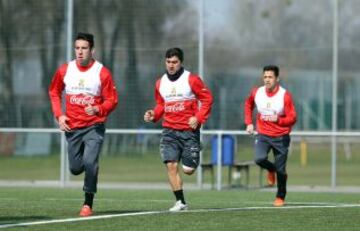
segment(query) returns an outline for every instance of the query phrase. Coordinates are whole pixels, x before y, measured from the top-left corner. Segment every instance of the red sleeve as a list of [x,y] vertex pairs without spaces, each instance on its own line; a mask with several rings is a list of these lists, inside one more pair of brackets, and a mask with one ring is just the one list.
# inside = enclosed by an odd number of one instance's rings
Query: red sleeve
[[114,110],[114,109],[118,103],[118,97],[116,87],[113,80],[111,72],[105,67],[103,67],[100,73],[101,85],[101,95],[103,99],[103,101],[101,105],[99,105],[99,115],[102,116],[107,116],[110,112]]
[[201,124],[204,124],[208,118],[210,114],[212,107],[213,101],[213,97],[210,90],[208,88],[201,79],[200,77],[195,75],[191,74],[189,81],[190,86],[193,92],[196,96],[197,98],[200,102],[200,107],[196,114],[195,115],[198,120]]
[[284,115],[280,117],[279,118],[277,124],[284,127],[289,127],[295,124],[297,119],[297,116],[295,108],[291,94],[287,91],[286,92],[284,98]]
[[255,88],[251,90],[250,94],[246,99],[244,105],[244,121],[245,125],[253,124],[252,118],[253,112],[255,105],[255,95],[257,91],[258,88]]
[[165,102],[161,95],[159,90],[160,86],[160,83],[161,79],[158,79],[156,82],[155,91],[155,95],[156,105],[154,109],[154,121],[152,122],[157,122],[162,116],[164,112],[164,102]]
[[51,83],[49,87],[49,91],[48,91],[51,103],[53,113],[57,120],[59,116],[60,116],[64,114],[62,110],[62,93],[65,87],[64,80],[64,76],[65,76],[68,64],[63,64],[63,65],[59,67],[56,71],[54,75]]

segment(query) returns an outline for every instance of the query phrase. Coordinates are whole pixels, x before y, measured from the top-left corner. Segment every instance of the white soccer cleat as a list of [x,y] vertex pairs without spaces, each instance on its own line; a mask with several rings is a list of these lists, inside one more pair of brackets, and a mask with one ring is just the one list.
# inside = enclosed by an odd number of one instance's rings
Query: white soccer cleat
[[176,212],[183,211],[188,209],[188,207],[185,203],[184,205],[180,200],[178,201],[174,204],[175,205],[168,210],[171,212]]

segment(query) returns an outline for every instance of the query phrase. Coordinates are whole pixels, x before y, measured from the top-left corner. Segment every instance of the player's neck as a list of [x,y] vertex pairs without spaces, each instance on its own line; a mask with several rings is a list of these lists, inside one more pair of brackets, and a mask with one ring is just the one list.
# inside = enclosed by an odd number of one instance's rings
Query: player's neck
[[266,88],[266,92],[271,95],[275,94],[279,89],[279,84],[276,84],[274,87],[270,88]]
[[92,59],[86,64],[80,64],[77,60],[76,64],[80,71],[85,71],[92,67],[95,62],[95,61],[96,60]]
[[176,81],[184,72],[184,68],[182,66],[176,73],[172,74],[172,75],[167,72],[167,74],[168,78],[172,81]]

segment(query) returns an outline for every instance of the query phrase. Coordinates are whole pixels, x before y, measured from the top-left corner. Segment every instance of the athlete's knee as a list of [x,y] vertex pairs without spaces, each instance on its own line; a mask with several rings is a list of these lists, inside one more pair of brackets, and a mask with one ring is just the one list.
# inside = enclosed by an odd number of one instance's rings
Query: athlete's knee
[[285,168],[276,168],[276,171],[278,175],[285,176],[287,175]]
[[277,163],[275,160],[275,168],[277,173],[282,175],[286,175],[286,162],[281,162],[277,161]]
[[257,165],[262,166],[265,161],[266,163],[267,159],[268,158],[255,158],[255,160],[254,160]]
[[183,165],[182,168],[183,166],[183,172],[188,175],[191,175],[195,172],[196,168],[194,168]]
[[84,165],[84,172],[85,170],[87,174],[93,175],[97,175],[98,171],[98,164],[93,162],[86,162],[85,160]]
[[73,175],[77,175],[81,174],[84,170],[84,167],[72,166],[71,165],[69,169],[70,171]]
[[85,168],[91,168],[95,166],[96,164],[96,162],[92,160],[84,159],[83,165],[84,163]]
[[177,162],[173,161],[170,161],[166,162],[166,165],[168,173],[172,175],[176,175],[178,172],[178,166]]

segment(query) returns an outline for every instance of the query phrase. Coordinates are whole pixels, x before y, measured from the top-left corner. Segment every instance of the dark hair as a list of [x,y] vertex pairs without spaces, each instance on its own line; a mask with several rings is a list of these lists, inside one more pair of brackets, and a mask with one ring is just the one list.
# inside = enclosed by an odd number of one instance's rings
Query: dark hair
[[170,58],[174,56],[178,57],[181,62],[183,62],[184,56],[183,52],[180,48],[176,47],[175,48],[171,48],[166,51],[165,58]]
[[268,71],[273,71],[276,77],[280,76],[279,75],[279,67],[275,65],[268,65],[263,67],[263,72]]
[[82,32],[78,33],[75,39],[75,41],[78,40],[83,40],[88,41],[91,49],[94,47],[94,36],[92,34],[88,33],[80,33]]

